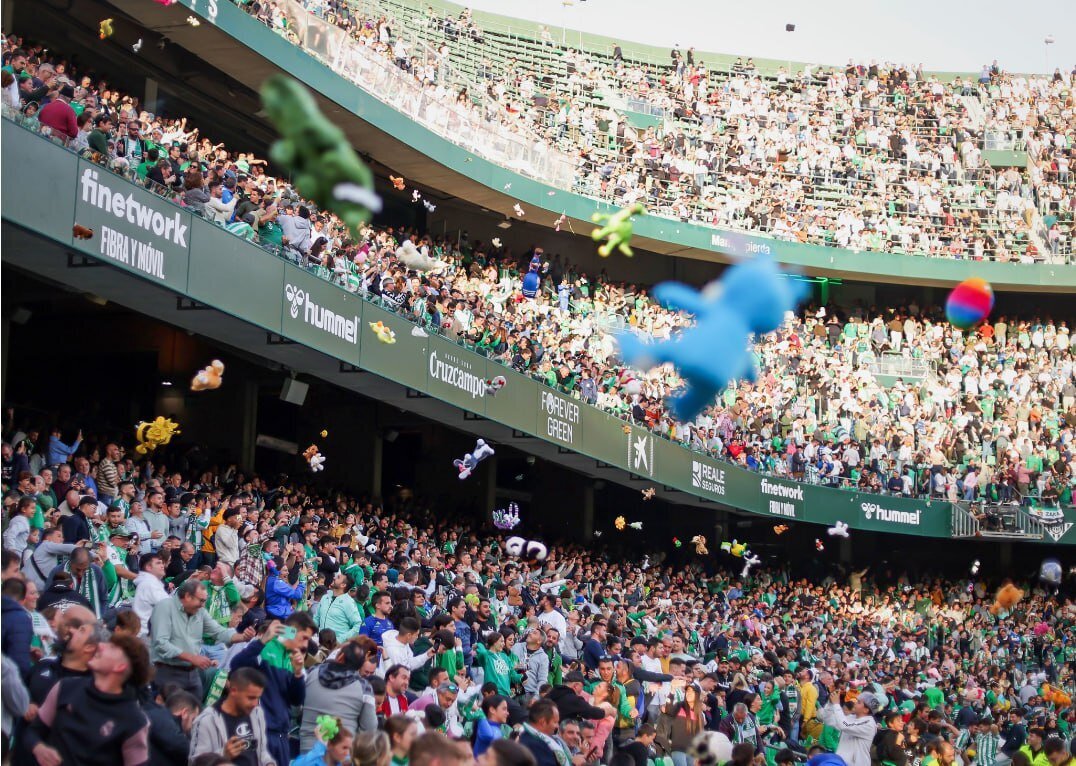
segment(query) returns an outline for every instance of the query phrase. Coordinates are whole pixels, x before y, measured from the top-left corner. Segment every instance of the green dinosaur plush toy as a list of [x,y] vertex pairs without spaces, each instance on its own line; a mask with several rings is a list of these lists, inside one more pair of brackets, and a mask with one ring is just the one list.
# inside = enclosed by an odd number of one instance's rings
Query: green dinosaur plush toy
[[310,92],[296,80],[282,75],[274,75],[264,82],[261,89],[262,102],[270,120],[282,136],[270,148],[270,158],[292,172],[294,186],[301,195],[323,209],[333,211],[348,227],[357,239],[360,227],[381,209],[381,201],[374,191],[373,174],[353,150],[343,132],[322,114]]
[[640,203],[636,203],[611,214],[596,213],[592,215],[592,221],[603,225],[592,232],[592,237],[595,242],[605,239],[606,243],[597,249],[601,257],[608,257],[614,249],[629,257],[633,256],[633,252],[630,247],[630,242],[633,232],[632,220],[634,216],[645,214],[645,207]]

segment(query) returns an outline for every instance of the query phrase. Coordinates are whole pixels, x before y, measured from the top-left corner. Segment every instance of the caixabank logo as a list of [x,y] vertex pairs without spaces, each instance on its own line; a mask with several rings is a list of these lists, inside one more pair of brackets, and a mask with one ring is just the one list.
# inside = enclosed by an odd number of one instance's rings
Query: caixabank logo
[[655,472],[654,459],[654,449],[653,436],[648,434],[638,434],[633,430],[629,430],[627,437],[628,463],[634,473],[653,477]]

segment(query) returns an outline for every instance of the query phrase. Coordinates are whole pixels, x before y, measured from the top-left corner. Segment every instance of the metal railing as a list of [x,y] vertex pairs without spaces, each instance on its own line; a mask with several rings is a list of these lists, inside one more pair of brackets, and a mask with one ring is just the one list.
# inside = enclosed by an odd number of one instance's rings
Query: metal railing
[[905,380],[918,380],[932,373],[934,369],[934,365],[931,361],[924,358],[912,357],[895,352],[884,352],[877,360],[870,364],[869,368],[872,374],[899,377]]
[[955,538],[981,538],[1035,540],[1042,540],[1046,533],[1044,524],[1019,505],[992,503],[974,503],[966,501],[953,501],[951,508],[951,535]]

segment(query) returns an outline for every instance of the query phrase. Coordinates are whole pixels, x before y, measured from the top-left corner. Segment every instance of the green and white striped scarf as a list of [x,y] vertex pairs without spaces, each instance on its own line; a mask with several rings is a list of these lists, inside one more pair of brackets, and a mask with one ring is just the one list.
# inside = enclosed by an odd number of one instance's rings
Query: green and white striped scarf
[[523,729],[532,736],[538,739],[548,746],[554,755],[559,766],[569,766],[572,762],[572,757],[570,752],[566,745],[558,739],[545,734],[534,728],[530,723],[524,722]]
[[86,598],[95,614],[96,618],[102,618],[102,606],[98,597],[98,591],[95,585],[95,580],[92,566],[87,568],[80,582],[70,568],[70,561],[64,563],[64,571],[71,573],[75,583],[75,590],[81,595]]

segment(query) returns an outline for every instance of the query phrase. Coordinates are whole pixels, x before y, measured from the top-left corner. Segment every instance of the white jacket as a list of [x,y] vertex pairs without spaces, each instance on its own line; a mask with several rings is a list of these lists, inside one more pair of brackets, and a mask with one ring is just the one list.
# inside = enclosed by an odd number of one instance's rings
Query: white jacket
[[145,637],[149,635],[149,624],[153,609],[156,604],[169,596],[162,580],[148,572],[143,571],[138,573],[134,581],[136,590],[132,604],[132,608],[141,621],[141,628],[140,637]]
[[837,703],[832,702],[821,709],[820,718],[823,723],[840,731],[840,739],[836,754],[842,758],[848,766],[871,766],[870,748],[878,729],[876,721],[870,716],[859,717],[845,714]]
[[421,667],[430,661],[430,656],[424,653],[416,656],[409,645],[403,643],[398,640],[399,631],[389,630],[382,633],[382,661],[377,672],[383,678],[389,667],[399,664],[414,670]]

